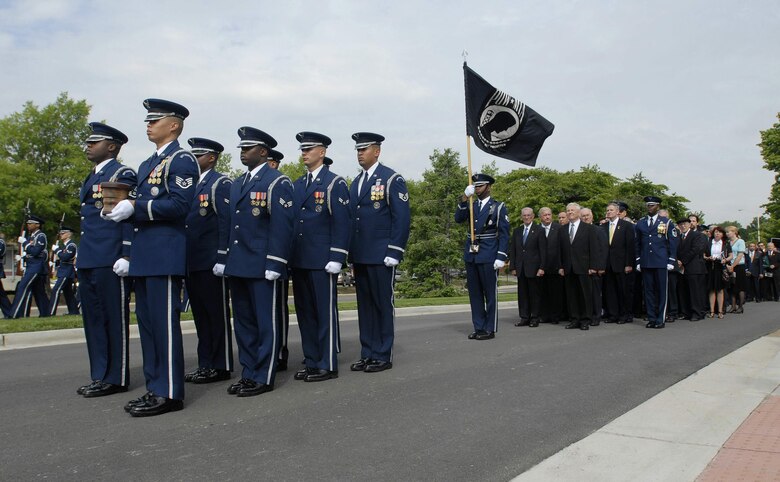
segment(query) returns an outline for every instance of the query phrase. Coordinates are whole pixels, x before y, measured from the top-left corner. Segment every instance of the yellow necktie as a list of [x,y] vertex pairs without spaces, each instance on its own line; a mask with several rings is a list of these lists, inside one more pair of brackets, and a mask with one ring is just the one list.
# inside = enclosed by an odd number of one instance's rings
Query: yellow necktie
[[614,223],[610,223],[609,228],[609,244],[611,245],[614,233]]

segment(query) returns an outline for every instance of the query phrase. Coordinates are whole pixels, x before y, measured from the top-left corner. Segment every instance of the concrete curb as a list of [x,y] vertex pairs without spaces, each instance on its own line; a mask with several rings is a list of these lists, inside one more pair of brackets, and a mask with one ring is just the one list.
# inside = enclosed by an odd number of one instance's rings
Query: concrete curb
[[[0,335],[0,350],[19,349],[66,344],[85,343],[84,332],[82,328],[4,334]],[[396,309],[396,317],[421,316],[435,314],[469,312],[470,306],[466,304],[446,305],[400,308]],[[357,321],[357,310],[348,310],[339,313],[340,322]],[[182,334],[196,333],[195,326],[193,320],[181,321]],[[138,325],[131,325],[129,334],[130,338],[138,338]],[[514,307],[518,304],[514,301],[508,302],[499,302],[499,309]],[[297,325],[297,319],[294,314],[290,316],[290,325]]]

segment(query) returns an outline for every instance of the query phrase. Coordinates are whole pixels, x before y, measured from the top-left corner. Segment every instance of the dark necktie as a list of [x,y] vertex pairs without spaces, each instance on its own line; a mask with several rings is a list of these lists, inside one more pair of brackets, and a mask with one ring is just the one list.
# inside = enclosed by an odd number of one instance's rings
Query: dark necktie
[[310,173],[308,173],[306,183],[306,188],[308,189],[311,184],[313,179],[312,178],[312,174]]
[[522,242],[524,246],[526,244],[527,236],[528,236],[529,228],[528,226],[525,226],[523,234]]
[[573,241],[575,232],[573,223],[570,224],[569,234],[570,242],[572,242]]

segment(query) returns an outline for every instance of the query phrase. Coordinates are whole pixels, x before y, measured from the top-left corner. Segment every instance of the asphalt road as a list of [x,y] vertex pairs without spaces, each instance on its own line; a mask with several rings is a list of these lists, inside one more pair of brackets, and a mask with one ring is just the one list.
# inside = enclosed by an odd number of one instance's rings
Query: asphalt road
[[[340,379],[311,384],[292,380],[295,364],[290,371],[279,374],[274,392],[242,400],[225,394],[226,383],[188,387],[184,411],[146,419],[132,419],[121,408],[126,401],[143,394],[140,348],[136,339],[131,345],[131,392],[98,399],[83,399],[74,390],[88,380],[85,346],[79,344],[0,352],[0,479],[175,480],[392,480],[501,481],[510,479],[706,365],[757,338],[780,328],[779,303],[749,304],[745,314],[693,323],[681,320],[663,330],[646,330],[643,325],[603,325],[586,332],[550,325],[533,328],[512,326],[517,308],[507,307],[500,310],[501,328],[497,339],[482,342],[465,339],[471,328],[467,312],[398,318],[394,369],[375,374],[348,371],[348,363],[359,356],[356,322],[343,323]],[[193,335],[185,337],[188,369],[195,366]],[[296,329],[291,332],[291,361],[302,358]]]

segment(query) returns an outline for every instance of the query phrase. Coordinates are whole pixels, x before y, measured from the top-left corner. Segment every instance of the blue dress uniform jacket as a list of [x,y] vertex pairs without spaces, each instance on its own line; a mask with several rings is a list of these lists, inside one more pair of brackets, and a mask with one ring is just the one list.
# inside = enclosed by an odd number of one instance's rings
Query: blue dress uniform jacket
[[350,185],[350,202],[354,221],[349,256],[354,264],[358,309],[358,317],[361,346],[361,359],[388,362],[392,361],[392,349],[394,341],[394,286],[395,268],[384,266],[384,258],[389,257],[401,261],[409,238],[410,218],[409,196],[404,179],[393,170],[379,163],[372,176],[363,182],[361,193],[357,190],[364,171]]
[[57,278],[64,278],[75,279],[75,270],[74,265],[77,252],[77,244],[71,240],[68,240],[63,247],[55,251],[55,255],[58,259]]
[[348,187],[345,179],[331,172],[327,166],[323,166],[310,185],[306,187],[307,173],[294,182],[294,191],[296,215],[294,226],[293,254],[291,258],[294,297],[306,367],[334,372],[338,370],[337,354],[340,350],[336,281],[338,277],[323,270],[328,262],[346,263],[351,231],[351,213]]
[[205,270],[211,271],[214,265],[218,263],[222,264],[226,263],[230,218],[230,193],[232,182],[228,177],[211,169],[196,187],[195,196],[186,219],[187,247],[187,267],[189,272]]
[[77,253],[77,247],[76,243],[69,239],[62,247],[53,251],[56,258],[57,272],[57,279],[53,288],[48,311],[49,316],[55,316],[56,314],[60,293],[64,295],[69,314],[78,314],[78,307],[73,288],[73,282],[76,273],[74,264]]
[[[358,193],[359,182],[364,173],[360,174],[352,183],[350,187],[351,208],[354,221],[350,252],[353,263],[382,265],[385,256],[401,260],[409,237],[410,215],[408,192],[404,179],[392,169],[379,163],[369,181],[364,180],[363,193]],[[378,200],[371,200],[372,189],[382,197]]]
[[[481,334],[497,332],[498,325],[497,306],[497,271],[493,265],[496,260],[507,261],[510,226],[505,204],[497,201],[491,197],[480,210],[477,201],[474,201],[474,222],[476,242],[479,246],[478,252],[474,253],[470,252],[470,232],[464,244],[464,256],[474,332]],[[467,200],[458,204],[455,214],[455,222],[462,223],[470,219]]]
[[[288,261],[292,242],[294,209],[293,190],[291,180],[276,170],[264,165],[249,180],[245,174],[233,182],[230,199],[231,217],[227,260],[224,274],[229,276],[235,323],[236,340],[239,350],[239,360],[242,366],[242,378],[273,387],[280,341],[279,319],[281,315],[281,308],[277,306],[282,283],[286,282]],[[265,279],[265,270],[281,273],[280,279],[269,281]]]
[[201,173],[194,155],[180,147],[178,141],[172,141],[160,155],[156,153],[139,166],[137,194],[133,216],[134,236],[128,275],[135,277],[136,310],[143,353],[143,366],[147,389],[157,396],[178,400],[184,399],[184,365],[180,323],[180,302],[182,279],[186,272],[186,237],[185,220],[195,196],[195,186]]
[[636,263],[641,270],[648,321],[650,326],[654,325],[660,327],[664,325],[667,312],[667,302],[668,280],[667,265],[677,266],[676,258],[677,246],[679,238],[673,222],[665,217],[657,215],[654,223],[648,224],[648,216],[642,218],[635,224]]
[[20,318],[27,315],[30,305],[30,299],[34,296],[41,318],[48,315],[49,300],[46,295],[45,288],[49,273],[48,267],[47,239],[43,231],[39,230],[29,236],[30,237],[22,246],[26,268],[24,274],[17,287],[15,299],[11,311],[11,318]]
[[206,173],[196,187],[195,197],[186,220],[187,246],[187,265],[186,292],[189,296],[198,338],[197,352],[199,368],[226,370],[230,371],[233,367],[232,346],[232,331],[230,321],[229,294],[226,278],[213,275],[212,269],[216,263],[224,264],[226,260],[230,218],[230,190],[233,182],[226,176],[212,169]]
[[98,172],[92,171],[85,179],[80,191],[81,209],[80,254],[76,261],[76,268],[80,270],[90,268],[112,267],[118,258],[130,256],[133,229],[131,223],[122,223],[120,228],[112,221],[101,218],[100,214],[103,207],[102,196],[99,185],[103,182],[119,182],[130,185],[134,188],[137,184],[136,172],[131,168],[112,159]]
[[125,183],[135,189],[137,182],[136,171],[112,159],[97,172],[93,170],[85,179],[80,192],[81,208],[80,254],[76,259],[76,265],[79,275],[79,294],[90,365],[90,375],[92,380],[123,386],[129,386],[129,318],[130,283],[127,278],[121,278],[114,273],[112,268],[117,259],[130,256],[133,228],[130,222],[117,224],[100,216],[103,205],[100,183],[108,181]]

